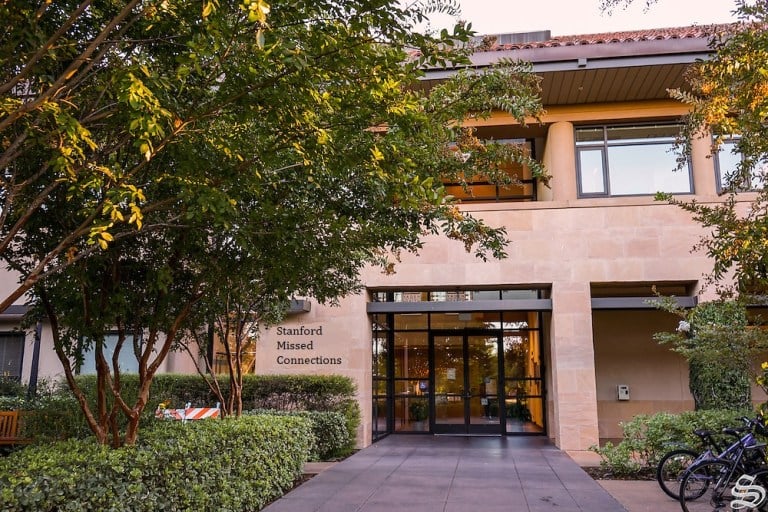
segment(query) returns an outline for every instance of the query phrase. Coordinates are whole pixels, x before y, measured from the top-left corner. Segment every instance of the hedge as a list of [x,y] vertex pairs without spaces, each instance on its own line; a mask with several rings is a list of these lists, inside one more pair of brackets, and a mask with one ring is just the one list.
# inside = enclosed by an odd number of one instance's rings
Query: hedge
[[312,439],[309,421],[302,417],[264,415],[183,424],[179,422],[160,422],[146,432],[138,446],[115,449],[104,448],[89,440],[71,440],[29,447],[0,460],[0,511],[126,511],[137,512],[163,510],[257,511],[292,487],[301,472]]
[[[356,432],[360,422],[360,409],[355,397],[355,386],[351,379],[341,376],[270,375],[245,375],[243,381],[244,410],[265,409],[288,411],[329,411],[341,413],[344,417],[348,437],[347,452],[354,448]],[[24,435],[43,441],[66,438],[90,436],[90,432],[83,418],[78,405],[66,388],[58,392],[49,387],[41,389],[38,398],[32,405],[35,414],[30,416],[25,426]],[[142,428],[155,421],[154,412],[160,402],[166,402],[170,408],[182,408],[188,402],[195,406],[214,406],[217,400],[199,375],[159,374],[153,380],[149,402],[144,412]],[[121,376],[123,395],[130,404],[134,401],[138,387],[138,375],[128,374]],[[96,391],[96,376],[78,376],[77,380],[90,403],[95,403]],[[220,379],[222,389],[228,389],[227,377]]]
[[329,411],[290,411],[257,410],[245,412],[249,415],[271,414],[280,415],[296,415],[310,420],[314,441],[308,457],[310,461],[325,461],[345,456],[350,452],[350,446],[355,440],[347,430],[345,416],[339,412]]
[[[641,414],[634,417],[631,421],[622,423],[623,435],[622,439],[618,444],[608,443],[601,447],[593,446],[589,448],[601,457],[601,467],[617,477],[623,477],[654,469],[662,457],[670,450],[685,447],[696,449],[700,447],[700,439],[692,432],[696,429],[705,429],[718,434],[723,428],[744,426],[740,418],[745,416],[754,417],[754,412],[746,410],[739,411],[729,410],[698,410],[675,414],[663,412],[650,415]],[[729,443],[734,438],[728,438]]]

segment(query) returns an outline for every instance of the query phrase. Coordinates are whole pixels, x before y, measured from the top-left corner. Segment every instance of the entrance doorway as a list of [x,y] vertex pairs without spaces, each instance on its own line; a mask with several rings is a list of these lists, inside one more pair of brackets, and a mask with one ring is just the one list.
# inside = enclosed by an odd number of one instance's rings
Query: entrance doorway
[[437,434],[443,433],[460,434],[503,434],[503,414],[499,402],[501,380],[499,380],[501,335],[492,333],[460,334],[453,332],[433,332],[430,336],[430,344],[433,355],[431,372],[434,382],[431,404],[434,414],[433,432]]
[[[511,297],[513,291],[461,292],[390,292],[376,295],[382,300],[380,309],[395,311],[372,314],[372,419],[374,440],[393,433],[477,435],[546,434],[546,359],[543,349],[542,311],[549,307],[545,299],[516,299]],[[496,303],[489,298],[498,295],[499,306],[517,306],[521,300],[528,306],[540,306],[542,310],[528,309],[492,310]],[[451,311],[462,308],[461,301],[488,308],[471,311]]]

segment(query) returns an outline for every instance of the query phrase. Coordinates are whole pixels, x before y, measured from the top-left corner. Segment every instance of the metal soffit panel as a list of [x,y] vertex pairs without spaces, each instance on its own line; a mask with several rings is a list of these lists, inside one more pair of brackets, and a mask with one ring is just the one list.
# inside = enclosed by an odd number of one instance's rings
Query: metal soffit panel
[[669,99],[668,88],[686,88],[684,74],[686,66],[678,64],[670,65],[607,69],[606,68],[542,73],[542,100],[544,105],[567,105],[627,101],[637,101]]
[[[685,90],[687,86],[684,75],[690,63],[666,63],[653,65],[605,67],[590,67],[586,69],[561,69],[536,72],[542,79],[542,102],[544,106],[574,105],[585,104],[670,99],[668,89],[680,88]],[[428,89],[431,85],[441,80],[421,82],[417,87],[421,89]]]
[[4,311],[0,313],[0,319],[5,318],[11,318],[20,317],[26,314],[29,308],[25,305],[11,305]]

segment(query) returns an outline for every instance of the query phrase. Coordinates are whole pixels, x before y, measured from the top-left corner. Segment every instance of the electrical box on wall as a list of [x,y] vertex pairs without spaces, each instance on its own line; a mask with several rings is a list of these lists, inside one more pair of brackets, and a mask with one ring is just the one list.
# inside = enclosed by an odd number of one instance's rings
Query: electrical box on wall
[[618,394],[618,400],[629,400],[630,398],[629,390],[629,386],[627,385],[619,385],[617,386]]

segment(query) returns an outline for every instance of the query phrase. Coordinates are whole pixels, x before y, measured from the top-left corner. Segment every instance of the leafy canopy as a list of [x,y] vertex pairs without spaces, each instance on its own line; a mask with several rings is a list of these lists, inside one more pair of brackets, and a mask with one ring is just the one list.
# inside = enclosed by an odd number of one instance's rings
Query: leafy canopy
[[[412,30],[432,10],[454,10],[454,2],[434,1],[404,5],[391,0],[248,2],[222,1],[38,2],[11,0],[0,6],[0,15],[12,22],[0,40],[0,132],[2,180],[0,188],[0,257],[21,276],[19,286],[0,303],[1,310],[26,292],[52,325],[56,349],[68,379],[100,442],[135,443],[140,415],[147,402],[150,382],[170,351],[184,342],[180,333],[202,327],[233,289],[267,317],[294,293],[329,301],[359,288],[359,269],[376,262],[389,271],[398,251],[418,251],[426,233],[445,233],[482,258],[504,256],[506,233],[461,211],[441,186],[444,179],[454,182],[481,172],[502,180],[504,162],[531,162],[520,147],[480,143],[462,122],[503,109],[523,123],[539,115],[538,82],[525,64],[507,62],[480,74],[467,68],[445,82],[427,87],[419,81],[426,66],[464,66],[472,27],[461,24],[439,34],[421,34]],[[121,399],[118,358],[105,351],[104,334],[115,330],[118,350],[136,355],[142,388],[135,403]],[[84,357],[95,357],[101,394],[95,411],[89,409],[73,378]],[[129,420],[124,438],[117,427],[120,414]],[[470,157],[457,160],[451,144]]]
[[768,17],[768,5],[764,2],[737,1],[735,11],[740,21],[714,34],[711,44],[714,52],[711,59],[695,64],[689,75],[690,91],[674,90],[671,95],[692,106],[684,132],[686,153],[690,153],[690,139],[701,133],[713,133],[712,154],[716,155],[725,139],[734,140],[733,151],[741,158],[734,171],[723,177],[727,195],[722,203],[708,204],[675,200],[668,196],[661,197],[681,206],[711,233],[701,239],[697,248],[706,252],[715,261],[710,281],[722,283],[734,282],[733,286],[726,285],[722,290],[726,295],[751,294],[754,300],[762,300],[768,281],[768,197],[765,186],[768,167],[768,127],[765,122],[768,115],[768,33],[764,30]]

